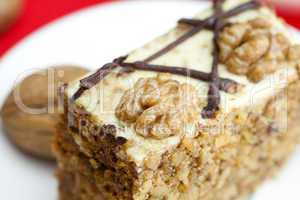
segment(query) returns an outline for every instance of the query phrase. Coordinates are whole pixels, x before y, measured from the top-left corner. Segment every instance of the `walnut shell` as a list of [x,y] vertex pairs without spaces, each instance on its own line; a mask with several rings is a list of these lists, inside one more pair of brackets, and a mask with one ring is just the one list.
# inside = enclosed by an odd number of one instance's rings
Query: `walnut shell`
[[[78,67],[68,66],[62,66],[40,71],[29,76],[16,86],[7,98],[1,110],[1,115],[3,123],[3,126],[11,140],[24,151],[33,155],[48,159],[53,159],[51,148],[52,135],[56,130],[57,123],[59,119],[59,113],[57,97],[58,97],[58,89],[64,82],[69,82],[82,76],[88,72],[86,69]],[[42,108],[46,108],[46,110],[38,114],[37,113],[33,114],[32,111],[38,111]],[[23,104],[26,108],[35,109],[33,110],[28,110],[21,106]],[[19,102],[17,95],[20,99],[22,104],[16,102]]]
[[6,31],[16,20],[21,13],[23,1],[21,0],[0,0],[0,34]]

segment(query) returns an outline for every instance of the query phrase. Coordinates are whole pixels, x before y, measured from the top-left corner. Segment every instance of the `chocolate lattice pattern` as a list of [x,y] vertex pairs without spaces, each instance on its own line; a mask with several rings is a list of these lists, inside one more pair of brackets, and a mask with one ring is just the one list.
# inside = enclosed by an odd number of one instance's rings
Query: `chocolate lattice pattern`
[[[124,62],[128,56],[116,58],[113,62],[106,64],[95,73],[80,81],[80,87],[74,95],[73,94],[72,100],[78,99],[85,91],[90,89],[96,85],[114,69],[118,67],[130,70],[139,70],[161,72],[174,74],[184,76],[188,76],[195,79],[207,82],[209,83],[208,100],[207,106],[203,110],[201,114],[203,118],[213,118],[219,109],[220,99],[220,90],[229,93],[237,93],[240,84],[233,80],[221,78],[219,75],[218,64],[219,66],[219,50],[218,41],[220,32],[225,25],[226,27],[226,19],[244,12],[251,9],[255,9],[259,7],[260,3],[256,1],[245,3],[226,12],[222,10],[223,0],[214,0],[213,3],[214,11],[214,15],[203,20],[193,19],[183,19],[179,20],[179,23],[183,23],[192,26],[191,29],[176,40],[159,51],[142,61],[137,61],[132,63]],[[193,70],[183,67],[156,65],[149,64],[150,62],[166,54],[190,38],[204,29],[212,30],[214,34],[213,41],[214,46],[212,54],[213,58],[212,69],[211,73],[206,73],[199,70]]]

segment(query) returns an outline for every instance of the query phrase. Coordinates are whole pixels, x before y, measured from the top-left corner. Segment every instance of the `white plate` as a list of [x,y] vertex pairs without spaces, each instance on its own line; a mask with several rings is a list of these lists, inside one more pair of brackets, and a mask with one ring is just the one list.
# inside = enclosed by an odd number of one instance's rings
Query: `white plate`
[[[191,16],[202,8],[207,7],[205,3],[193,1],[129,1],[102,5],[89,8],[68,16],[47,26],[32,34],[5,55],[0,63],[0,106],[16,80],[19,80],[34,69],[60,64],[74,64],[86,66],[91,69],[95,69],[104,63],[137,47],[153,38],[153,36],[162,34],[175,24],[177,19],[184,16]],[[0,138],[0,198],[6,200],[57,200],[56,182],[54,176],[54,166],[28,157],[19,152],[7,140],[1,131]],[[291,200],[299,198],[300,168],[300,151],[298,155],[293,157],[289,164],[278,178],[268,183],[255,194],[254,200],[278,200],[287,199]]]

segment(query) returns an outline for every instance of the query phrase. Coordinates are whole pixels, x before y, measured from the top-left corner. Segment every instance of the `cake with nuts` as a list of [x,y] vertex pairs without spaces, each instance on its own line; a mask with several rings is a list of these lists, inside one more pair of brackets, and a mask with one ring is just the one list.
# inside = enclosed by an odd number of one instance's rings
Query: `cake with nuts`
[[274,176],[293,152],[300,135],[297,130],[299,126],[300,106],[300,83],[299,79],[300,55],[300,46],[289,27],[269,8],[256,1],[240,0],[215,0],[210,8],[191,19],[181,19],[176,27],[166,34],[125,56],[117,58],[81,80],[70,83],[63,88],[61,96],[65,103],[65,112],[53,146],[59,165],[57,174],[60,184],[60,200],[67,200],[219,200],[229,200],[242,198],[250,194],[266,179]]

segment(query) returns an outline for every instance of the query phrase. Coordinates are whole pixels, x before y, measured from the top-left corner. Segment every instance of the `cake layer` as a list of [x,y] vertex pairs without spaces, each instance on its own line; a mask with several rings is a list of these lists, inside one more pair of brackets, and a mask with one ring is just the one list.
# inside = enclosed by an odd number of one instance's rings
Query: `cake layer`
[[[95,73],[78,81],[68,84],[64,90],[65,106],[64,120],[60,133],[56,137],[55,148],[60,167],[61,182],[72,182],[61,193],[62,198],[72,187],[74,199],[85,200],[101,198],[105,199],[134,200],[232,200],[251,193],[262,181],[271,176],[279,169],[294,149],[299,137],[298,129],[300,110],[300,99],[297,95],[300,91],[299,71],[300,63],[300,47],[287,25],[269,9],[253,1],[221,0],[214,2],[213,8],[199,14],[193,19],[182,19],[177,27],[166,34],[124,57],[119,58],[105,65]],[[78,187],[72,186],[75,176]],[[84,196],[85,191],[92,191],[88,196]]]

